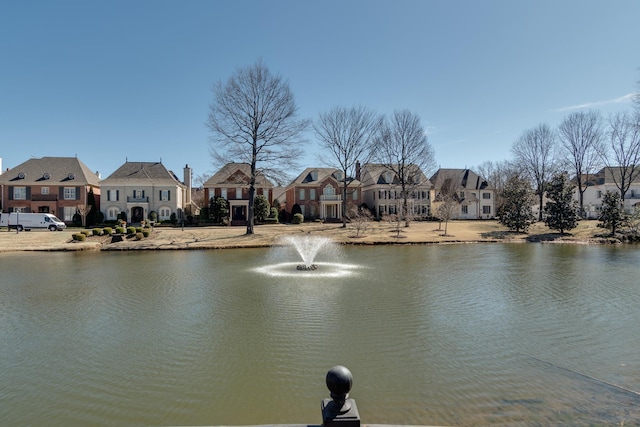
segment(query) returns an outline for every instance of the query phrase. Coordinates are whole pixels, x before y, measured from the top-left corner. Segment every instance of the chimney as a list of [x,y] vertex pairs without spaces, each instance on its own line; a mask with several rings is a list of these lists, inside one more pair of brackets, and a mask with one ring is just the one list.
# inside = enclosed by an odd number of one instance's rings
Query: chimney
[[184,170],[184,184],[187,188],[186,189],[185,206],[187,206],[191,204],[191,200],[192,180],[192,171],[190,167],[186,163]]
[[355,170],[355,179],[359,181],[360,181],[361,177],[361,166],[359,161],[356,161]]

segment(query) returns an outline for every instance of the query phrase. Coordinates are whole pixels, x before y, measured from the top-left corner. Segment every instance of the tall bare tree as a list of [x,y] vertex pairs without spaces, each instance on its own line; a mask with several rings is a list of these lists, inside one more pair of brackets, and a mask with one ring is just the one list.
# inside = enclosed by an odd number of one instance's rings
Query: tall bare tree
[[262,61],[258,60],[254,65],[238,69],[225,83],[219,82],[212,87],[214,98],[210,108],[207,124],[212,133],[210,148],[213,159],[221,165],[231,162],[244,162],[249,164],[251,170],[246,234],[254,234],[254,206],[256,174],[260,172],[280,183],[285,177],[286,171],[296,167],[301,153],[300,144],[304,142],[303,134],[309,124],[308,120],[297,119],[297,107],[288,83],[279,75],[273,75]]
[[598,111],[592,110],[588,112],[575,112],[566,117],[560,124],[558,130],[558,134],[561,144],[564,149],[571,172],[575,173],[575,178],[578,191],[580,213],[584,216],[584,192],[586,191],[589,174],[593,174],[601,163],[599,154],[602,150],[603,130],[601,114]]
[[551,178],[556,171],[556,163],[557,159],[556,150],[557,143],[555,132],[546,124],[542,123],[535,127],[527,130],[515,141],[512,147],[512,151],[518,164],[532,182],[534,186],[534,191],[538,198],[539,206],[539,215],[538,220],[542,222],[543,216],[545,185]]
[[342,172],[342,217],[343,227],[346,227],[347,219],[347,203],[349,191],[349,185],[356,174],[355,168],[357,161],[368,162],[373,139],[380,127],[381,117],[363,107],[335,107],[328,112],[320,114],[318,119],[314,126],[314,131],[320,142],[321,147],[330,153],[329,158],[322,158],[324,162]]
[[394,112],[391,118],[384,120],[375,142],[373,158],[379,163],[383,164],[397,179],[398,184],[401,188],[402,208],[401,216],[405,222],[405,227],[409,227],[410,219],[408,208],[408,200],[413,190],[426,184],[428,180],[426,176],[434,170],[436,165],[434,151],[420,122],[419,116],[407,110],[399,110]]
[[601,152],[602,158],[606,168],[610,173],[613,181],[620,192],[621,203],[624,204],[625,196],[633,181],[640,176],[640,114],[631,114],[624,112],[620,112],[610,116],[608,120],[609,124],[607,132],[608,142],[608,147]]

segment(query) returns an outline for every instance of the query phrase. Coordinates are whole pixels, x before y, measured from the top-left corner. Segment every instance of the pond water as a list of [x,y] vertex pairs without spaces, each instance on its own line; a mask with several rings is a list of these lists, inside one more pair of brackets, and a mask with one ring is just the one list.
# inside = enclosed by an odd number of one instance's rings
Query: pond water
[[229,425],[277,423],[321,423],[320,401],[329,395],[324,382],[327,370],[337,364],[348,366],[355,378],[351,396],[356,400],[363,423],[457,425],[637,425],[640,419],[640,247],[536,244],[475,244],[465,245],[343,247],[319,253],[317,272],[295,271],[296,254],[283,248],[189,251],[51,253],[0,253],[0,425],[96,426],[147,425]]

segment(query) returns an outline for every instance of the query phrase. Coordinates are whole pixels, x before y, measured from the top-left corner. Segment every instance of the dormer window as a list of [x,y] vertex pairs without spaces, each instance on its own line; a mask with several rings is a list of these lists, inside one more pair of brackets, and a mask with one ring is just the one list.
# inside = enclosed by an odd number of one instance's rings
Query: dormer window
[[392,182],[392,173],[390,172],[385,172],[384,176],[385,178],[385,182],[389,184],[393,183]]
[[311,177],[313,181],[317,181],[318,179],[318,171],[312,171],[311,173]]

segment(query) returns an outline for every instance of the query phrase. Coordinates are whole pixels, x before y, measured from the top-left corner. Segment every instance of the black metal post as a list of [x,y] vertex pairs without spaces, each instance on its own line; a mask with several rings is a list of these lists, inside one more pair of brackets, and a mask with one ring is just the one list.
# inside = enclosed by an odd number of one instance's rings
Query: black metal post
[[331,399],[323,399],[321,406],[324,427],[360,427],[360,419],[355,400],[348,397],[353,383],[353,377],[350,371],[344,366],[338,365],[329,370],[326,377],[326,384],[330,392]]

